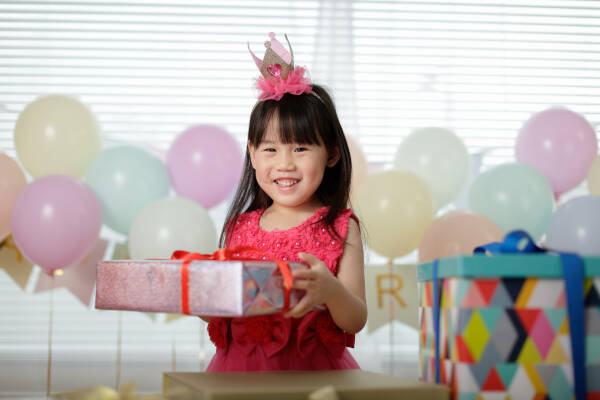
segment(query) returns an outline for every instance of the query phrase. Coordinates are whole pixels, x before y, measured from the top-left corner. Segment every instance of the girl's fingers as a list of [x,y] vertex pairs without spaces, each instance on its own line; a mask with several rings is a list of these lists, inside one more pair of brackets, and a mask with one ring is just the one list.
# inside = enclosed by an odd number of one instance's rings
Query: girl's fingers
[[312,282],[308,280],[304,280],[300,279],[302,280],[294,280],[292,287],[292,288],[296,289],[307,290],[311,287]]
[[310,300],[308,296],[306,296],[301,299],[299,303],[286,313],[284,316],[287,317],[299,318],[306,314],[312,308]]
[[317,257],[309,253],[307,253],[301,252],[297,254],[299,259],[305,262],[311,267],[321,262]]
[[299,269],[292,271],[292,276],[295,278],[305,279],[309,279],[314,278],[314,271],[313,271],[309,269]]

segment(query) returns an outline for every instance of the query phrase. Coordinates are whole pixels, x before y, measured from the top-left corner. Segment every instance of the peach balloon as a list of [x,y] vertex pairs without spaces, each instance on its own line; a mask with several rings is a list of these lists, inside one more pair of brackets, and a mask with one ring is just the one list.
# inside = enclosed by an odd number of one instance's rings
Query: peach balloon
[[351,188],[350,192],[352,197],[361,183],[367,176],[367,161],[365,156],[359,144],[355,140],[348,136],[346,138],[350,152],[352,164],[352,169]]
[[10,217],[12,208],[19,193],[27,184],[25,176],[23,172],[15,160],[3,153],[0,153],[0,226],[0,243],[10,234]]
[[419,262],[421,263],[430,261],[439,258],[463,254],[471,254],[476,247],[488,243],[501,241],[503,237],[503,232],[491,219],[483,215],[471,212],[456,210],[447,213],[435,219],[427,229],[422,238],[419,248]]

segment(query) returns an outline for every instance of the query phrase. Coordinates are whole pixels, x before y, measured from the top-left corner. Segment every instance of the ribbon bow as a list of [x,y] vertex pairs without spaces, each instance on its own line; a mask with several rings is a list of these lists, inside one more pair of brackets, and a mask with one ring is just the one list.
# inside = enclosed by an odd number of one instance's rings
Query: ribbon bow
[[[243,256],[243,252],[254,251],[258,251],[254,248],[249,246],[242,246],[233,248],[220,248],[212,254],[203,254],[185,251],[181,250],[177,250],[172,253],[171,260],[179,260],[183,261],[181,268],[181,293],[182,313],[189,315],[189,266],[192,260],[215,260],[219,261],[234,260],[248,261],[252,259]],[[293,278],[289,266],[289,262],[281,260],[275,260],[284,280],[284,304],[282,313],[285,313],[289,308],[291,290],[293,282]]]
[[271,357],[281,351],[287,344],[290,338],[292,329],[292,322],[291,318],[284,318],[281,314],[274,316],[256,316],[244,318],[236,318],[231,321],[231,333],[232,339],[242,350],[248,357],[256,347],[261,347],[267,357]]
[[542,253],[547,251],[537,246],[529,234],[522,230],[515,230],[506,234],[502,242],[494,242],[474,248],[474,254],[479,254],[488,252],[494,254],[519,253]]
[[[583,287],[584,277],[583,262],[579,256],[573,253],[559,252],[566,289],[567,308],[572,352],[572,363],[574,375],[575,397],[578,400],[586,399],[586,378],[584,345],[585,341],[584,322],[584,298]],[[537,246],[527,232],[520,230],[515,230],[506,234],[502,242],[496,242],[477,247],[474,251],[475,255],[488,252],[492,254],[502,254],[519,253],[523,254],[534,253],[544,253],[549,251]],[[439,302],[440,298],[438,278],[438,260],[435,259],[432,266],[434,329],[435,372],[436,376],[436,381],[438,384],[440,379],[439,372],[440,368],[439,351],[439,315],[440,311]]]
[[302,358],[310,357],[320,344],[326,349],[328,353],[337,358],[341,357],[346,347],[354,347],[354,335],[346,333],[337,326],[333,320],[329,312],[321,310],[313,310],[303,318],[298,327],[297,342],[297,346],[298,352]]

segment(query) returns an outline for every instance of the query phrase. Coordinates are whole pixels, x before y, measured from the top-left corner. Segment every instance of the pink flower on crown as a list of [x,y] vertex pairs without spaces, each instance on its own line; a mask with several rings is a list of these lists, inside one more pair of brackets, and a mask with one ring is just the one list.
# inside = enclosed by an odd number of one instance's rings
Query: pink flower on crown
[[259,101],[272,100],[280,100],[286,92],[295,95],[299,95],[303,93],[310,93],[312,86],[310,80],[304,77],[304,68],[300,67],[297,67],[290,71],[286,79],[267,79],[263,77],[257,77],[256,86],[261,92],[259,96]]

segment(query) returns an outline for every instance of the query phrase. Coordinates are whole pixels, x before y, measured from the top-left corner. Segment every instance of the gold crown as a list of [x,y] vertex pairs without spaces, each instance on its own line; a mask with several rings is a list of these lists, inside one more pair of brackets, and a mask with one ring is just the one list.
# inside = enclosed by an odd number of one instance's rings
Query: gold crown
[[286,34],[284,35],[290,50],[286,50],[280,42],[275,39],[275,35],[272,31],[269,35],[271,40],[264,43],[266,50],[263,59],[261,60],[252,52],[248,42],[248,49],[262,75],[267,79],[278,78],[285,80],[290,72],[294,68],[292,47]]

